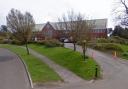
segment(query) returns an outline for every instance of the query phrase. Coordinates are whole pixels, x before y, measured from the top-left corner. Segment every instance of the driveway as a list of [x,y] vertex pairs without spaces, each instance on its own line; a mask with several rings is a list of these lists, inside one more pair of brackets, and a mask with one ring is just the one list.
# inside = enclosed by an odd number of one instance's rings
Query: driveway
[[[89,84],[82,82],[83,83],[72,84],[74,85],[69,85],[63,88],[58,88],[61,89],[128,89],[128,61],[122,60],[118,59],[120,58],[115,58],[110,55],[108,55],[104,53],[91,49],[87,49],[87,50],[86,54],[92,57],[92,53],[93,55],[94,60],[96,60],[99,64],[100,66],[101,64],[102,72],[102,77],[103,75],[102,79],[98,80],[93,83],[87,83]],[[70,43],[66,43],[65,46],[67,48],[73,49],[73,45]],[[80,46],[77,46],[77,51],[82,52],[82,50]]]
[[25,70],[23,63],[21,61],[18,56],[6,49],[0,48],[0,89],[30,89],[30,86],[26,71]]

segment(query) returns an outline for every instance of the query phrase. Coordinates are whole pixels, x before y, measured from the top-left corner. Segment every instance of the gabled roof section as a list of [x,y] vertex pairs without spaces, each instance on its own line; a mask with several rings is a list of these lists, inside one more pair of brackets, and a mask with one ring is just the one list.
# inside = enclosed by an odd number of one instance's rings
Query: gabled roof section
[[103,29],[107,28],[107,19],[94,19],[92,20],[87,20],[87,23],[92,24],[95,30],[96,29]]
[[[87,20],[88,25],[89,24],[92,24],[94,29],[106,29],[107,27],[107,19],[94,19],[92,20]],[[48,24],[50,24],[53,28],[55,31],[56,29],[57,24],[59,24],[59,22],[48,22],[44,24],[36,24],[35,29],[36,31],[40,31]],[[63,23],[62,21],[61,23]],[[60,30],[61,30],[61,29],[60,28]]]
[[42,29],[43,30],[44,29],[55,30],[55,28],[51,25],[50,21],[49,23],[48,21]]
[[[87,22],[88,24],[93,26],[93,29],[106,29],[107,27],[107,19],[94,19],[92,20],[87,20]],[[54,28],[55,29],[58,23],[59,25],[59,22],[58,22],[52,22],[54,23],[50,23]],[[64,24],[62,21],[61,24],[63,23]]]

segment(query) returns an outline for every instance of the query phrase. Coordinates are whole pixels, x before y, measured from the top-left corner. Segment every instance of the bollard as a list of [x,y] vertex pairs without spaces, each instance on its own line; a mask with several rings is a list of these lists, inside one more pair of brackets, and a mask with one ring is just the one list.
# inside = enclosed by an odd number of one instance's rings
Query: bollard
[[113,56],[114,59],[118,58],[117,57],[117,53],[118,52],[114,51]]
[[117,54],[115,50],[114,55],[114,57],[117,57]]
[[98,65],[94,65],[96,66],[95,69],[95,79],[97,79],[98,75]]

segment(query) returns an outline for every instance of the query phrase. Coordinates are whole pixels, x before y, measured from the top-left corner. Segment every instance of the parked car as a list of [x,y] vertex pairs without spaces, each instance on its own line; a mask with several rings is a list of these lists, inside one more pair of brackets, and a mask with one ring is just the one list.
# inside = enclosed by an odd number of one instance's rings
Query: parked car
[[69,42],[69,39],[64,39],[65,44],[66,43]]

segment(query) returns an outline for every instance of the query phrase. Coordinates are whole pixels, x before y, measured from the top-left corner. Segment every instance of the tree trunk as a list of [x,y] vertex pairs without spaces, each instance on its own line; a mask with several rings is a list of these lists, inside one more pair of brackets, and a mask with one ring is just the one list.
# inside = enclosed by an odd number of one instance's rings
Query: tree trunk
[[25,44],[28,56],[30,54],[29,51],[28,47],[27,42]]
[[76,51],[76,43],[75,42],[73,43],[74,47],[74,51]]
[[83,50],[83,55],[85,61],[85,54],[86,50],[85,47],[85,43],[82,48]]

